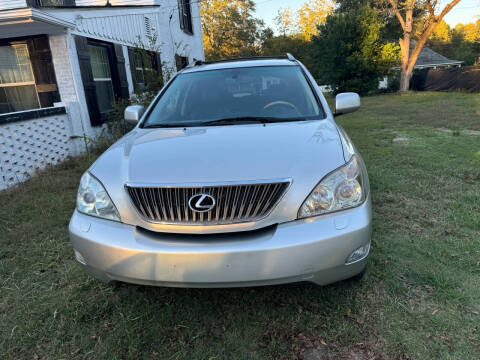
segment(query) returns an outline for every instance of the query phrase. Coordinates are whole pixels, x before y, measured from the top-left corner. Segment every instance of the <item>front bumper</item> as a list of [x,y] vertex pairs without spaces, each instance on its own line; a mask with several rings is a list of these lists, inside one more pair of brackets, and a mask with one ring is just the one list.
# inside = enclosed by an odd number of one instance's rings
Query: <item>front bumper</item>
[[362,206],[345,211],[303,220],[298,220],[259,230],[248,232],[203,235],[154,233],[133,226],[87,216],[75,211],[69,225],[70,239],[79,259],[86,271],[103,281],[115,280],[139,284],[180,287],[230,287],[268,285],[304,281],[324,285],[355,276],[365,268],[366,257],[350,265],[345,264],[347,258],[356,249],[371,242],[371,203],[370,196]]

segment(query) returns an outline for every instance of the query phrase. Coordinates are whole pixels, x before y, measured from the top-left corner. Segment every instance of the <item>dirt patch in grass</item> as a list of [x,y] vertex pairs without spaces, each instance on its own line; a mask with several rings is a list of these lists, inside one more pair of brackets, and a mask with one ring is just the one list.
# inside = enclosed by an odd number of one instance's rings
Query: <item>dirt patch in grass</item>
[[459,130],[454,130],[446,128],[436,128],[435,130],[439,132],[444,133],[450,134],[458,136],[458,135],[475,136],[480,136],[480,131],[478,130],[471,130],[467,129]]
[[292,339],[292,354],[288,359],[295,360],[382,360],[386,358],[379,354],[380,350],[384,345],[381,341],[372,340],[372,341],[356,343],[350,346],[341,346],[337,344],[328,344],[324,339],[311,336],[305,336],[304,334],[300,333]]
[[408,137],[402,136],[397,136],[399,137],[395,137],[393,140],[394,143],[408,143],[409,139]]

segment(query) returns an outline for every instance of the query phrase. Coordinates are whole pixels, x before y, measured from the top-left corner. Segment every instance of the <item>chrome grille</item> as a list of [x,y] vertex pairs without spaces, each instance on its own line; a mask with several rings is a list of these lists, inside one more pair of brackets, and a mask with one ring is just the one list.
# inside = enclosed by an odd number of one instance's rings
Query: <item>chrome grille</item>
[[[244,222],[257,221],[269,214],[281,198],[290,184],[288,180],[264,183],[231,184],[208,186],[152,186],[126,185],[127,190],[134,205],[143,218],[149,222],[172,224],[207,225],[230,224]],[[215,206],[207,212],[195,212],[189,206],[189,199],[198,194],[206,194],[212,196],[215,200]]]

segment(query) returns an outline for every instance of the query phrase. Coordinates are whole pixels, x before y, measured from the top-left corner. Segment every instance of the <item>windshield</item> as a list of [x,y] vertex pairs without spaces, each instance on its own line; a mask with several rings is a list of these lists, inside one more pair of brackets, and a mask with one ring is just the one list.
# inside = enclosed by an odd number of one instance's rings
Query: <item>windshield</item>
[[216,70],[179,74],[152,109],[143,127],[180,126],[194,126],[236,123],[244,121],[266,121],[270,122],[313,119],[324,118],[323,111],[317,101],[300,67],[296,66],[273,66],[269,67],[252,67]]

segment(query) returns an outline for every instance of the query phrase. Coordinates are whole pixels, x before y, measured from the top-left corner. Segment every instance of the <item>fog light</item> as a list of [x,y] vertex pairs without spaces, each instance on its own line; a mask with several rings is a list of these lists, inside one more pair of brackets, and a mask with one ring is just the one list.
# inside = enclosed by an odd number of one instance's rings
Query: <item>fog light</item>
[[351,254],[347,259],[345,265],[349,265],[362,260],[368,256],[370,248],[370,243],[367,244],[353,251]]
[[81,253],[74,249],[75,257],[77,261],[83,265],[86,265],[86,261],[85,260],[81,254]]

